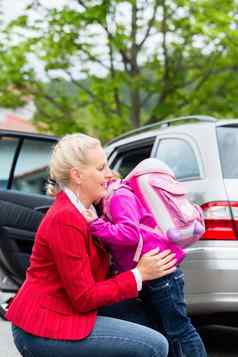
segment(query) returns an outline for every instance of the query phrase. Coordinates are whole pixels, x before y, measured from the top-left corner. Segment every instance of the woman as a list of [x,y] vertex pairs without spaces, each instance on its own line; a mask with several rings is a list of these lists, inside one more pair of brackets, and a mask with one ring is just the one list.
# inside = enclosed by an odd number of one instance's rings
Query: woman
[[50,173],[52,180],[48,188],[48,193],[57,197],[42,221],[37,233],[32,253],[30,266],[27,272],[26,280],[8,310],[7,317],[12,323],[13,334],[15,343],[22,356],[63,356],[106,356],[167,357],[168,347],[166,339],[159,333],[149,328],[125,321],[98,315],[97,310],[101,307],[137,297],[143,281],[159,278],[175,271],[175,262],[174,255],[167,251],[158,254],[156,250],[151,251],[142,257],[135,269],[117,275],[111,278],[107,277],[109,265],[107,250],[96,240],[91,237],[88,225],[81,212],[89,208],[104,197],[106,193],[106,183],[111,174],[107,164],[105,153],[98,140],[81,134],[72,134],[61,139],[55,147],[52,156],[50,168]]

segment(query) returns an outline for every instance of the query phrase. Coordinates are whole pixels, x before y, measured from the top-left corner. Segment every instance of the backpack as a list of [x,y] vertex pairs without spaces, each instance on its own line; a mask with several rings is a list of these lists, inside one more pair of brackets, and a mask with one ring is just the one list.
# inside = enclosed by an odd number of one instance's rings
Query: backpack
[[162,233],[167,235],[168,239],[182,248],[189,246],[201,238],[205,231],[205,227],[202,209],[197,205],[190,202],[187,197],[187,193],[182,183],[177,181],[174,172],[163,162],[154,158],[150,158],[142,161],[131,171],[125,179],[125,183],[129,185],[142,204],[151,212]]
[[131,191],[135,197],[136,201],[135,210],[137,206],[142,214],[141,220],[138,222],[139,232],[139,238],[138,243],[136,247],[135,252],[133,259],[134,262],[138,262],[140,258],[143,251],[144,244],[144,240],[148,240],[147,233],[153,233],[153,240],[157,239],[156,246],[159,248],[160,252],[164,251],[165,249],[169,249],[175,254],[178,264],[181,263],[186,255],[185,251],[175,243],[168,239],[167,235],[162,232],[154,218],[151,220],[152,216],[150,211],[148,211],[134,191],[130,184],[123,179],[118,179],[114,178],[107,183],[107,193],[102,202],[102,217],[107,220],[113,223],[113,219],[111,213],[111,202],[112,198],[116,193],[122,189]]

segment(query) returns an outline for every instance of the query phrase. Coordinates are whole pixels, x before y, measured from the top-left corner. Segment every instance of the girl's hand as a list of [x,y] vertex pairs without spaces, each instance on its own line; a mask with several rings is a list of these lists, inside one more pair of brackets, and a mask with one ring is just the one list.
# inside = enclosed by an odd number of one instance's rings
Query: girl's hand
[[156,279],[162,277],[171,273],[175,271],[176,269],[176,263],[177,261],[175,257],[175,254],[170,251],[171,250],[166,250],[160,253],[159,252],[159,248],[156,248],[152,250],[143,255],[138,263],[137,267],[141,274],[142,279],[143,281]]
[[89,209],[85,209],[82,213],[82,214],[87,221],[89,223],[90,223],[96,219],[98,218],[96,213],[93,210]]

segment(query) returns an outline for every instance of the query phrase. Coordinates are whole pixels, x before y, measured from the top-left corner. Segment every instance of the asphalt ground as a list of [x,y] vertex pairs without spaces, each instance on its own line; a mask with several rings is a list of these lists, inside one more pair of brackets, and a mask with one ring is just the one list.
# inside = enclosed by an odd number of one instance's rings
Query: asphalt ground
[[[20,357],[20,355],[14,345],[13,340],[11,333],[10,323],[6,321],[5,321],[0,318],[0,357]],[[0,292],[0,303],[4,301],[8,296],[9,295],[1,294]]]

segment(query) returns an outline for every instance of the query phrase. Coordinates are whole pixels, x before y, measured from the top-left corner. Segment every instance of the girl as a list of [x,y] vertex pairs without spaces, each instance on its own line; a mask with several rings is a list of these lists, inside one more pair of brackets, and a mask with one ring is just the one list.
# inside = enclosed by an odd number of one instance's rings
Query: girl
[[[162,251],[169,248],[176,255],[178,264],[182,261],[185,255],[182,249],[175,244],[168,241],[157,225],[155,220],[152,215],[136,196],[128,184],[126,180],[120,180],[113,178],[108,186],[108,193],[106,197],[103,201],[103,216],[99,219],[93,211],[89,210],[84,211],[83,214],[89,223],[92,234],[101,239],[110,248],[112,255],[112,259],[115,270],[121,272],[134,268],[138,259],[151,249],[158,247]],[[160,279],[155,279],[149,282],[143,283],[143,289],[140,296],[147,304],[154,316],[158,316],[158,320],[162,325],[163,330],[170,343],[170,356],[183,357],[203,357],[207,356],[204,345],[199,335],[187,314],[186,305],[184,294],[184,275],[179,266],[177,265],[176,271]],[[144,164],[139,163],[141,169]]]

